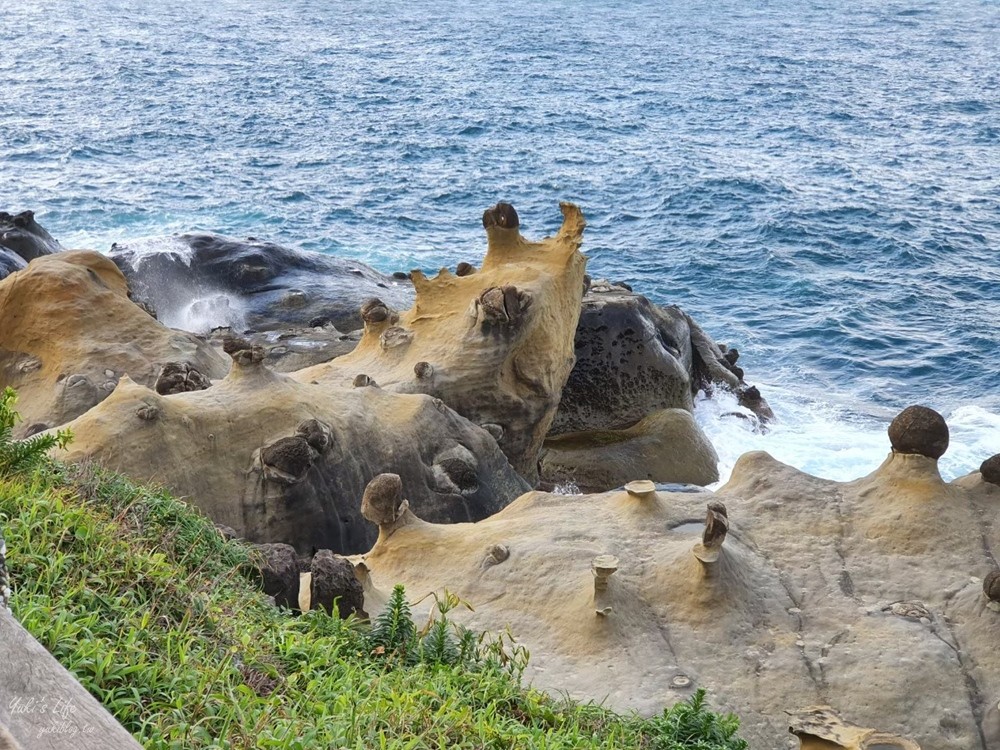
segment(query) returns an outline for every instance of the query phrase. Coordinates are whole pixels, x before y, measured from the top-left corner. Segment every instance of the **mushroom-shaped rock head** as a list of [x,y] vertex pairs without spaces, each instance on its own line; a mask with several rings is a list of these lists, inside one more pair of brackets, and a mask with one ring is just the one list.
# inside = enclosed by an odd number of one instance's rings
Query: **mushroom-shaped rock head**
[[287,544],[274,543],[255,545],[259,555],[256,567],[261,579],[262,587],[265,593],[273,597],[277,606],[298,610],[299,574],[298,560],[294,548]]
[[728,518],[728,513],[725,505],[717,500],[708,503],[705,529],[703,533],[703,544],[710,548],[716,548],[721,545],[727,534],[729,525]]
[[302,437],[316,452],[321,453],[327,449],[333,442],[333,435],[330,427],[326,424],[316,419],[310,419],[300,422],[296,429],[297,436]]
[[382,323],[387,321],[394,322],[398,319],[398,314],[381,300],[377,298],[370,298],[361,305],[360,312],[363,321],[367,324],[375,324]]
[[312,464],[314,458],[310,445],[304,437],[297,435],[295,436],[282,438],[267,446],[261,450],[261,460],[266,469],[270,469],[269,475],[278,475],[274,478],[280,478],[292,482],[300,481]]
[[889,425],[888,433],[893,451],[897,453],[922,455],[936,460],[944,454],[949,444],[949,430],[944,418],[937,412],[925,406],[916,405],[905,408]]
[[996,485],[1000,485],[1000,454],[996,454],[982,462],[980,469],[982,479],[986,482]]
[[1000,571],[995,570],[986,575],[983,582],[983,591],[987,598],[994,602],[1000,602]]
[[402,483],[399,475],[390,473],[384,473],[376,476],[367,485],[363,496],[361,508],[362,515],[368,520],[380,526],[390,524],[396,520],[399,509],[403,502],[402,493]]
[[476,271],[475,267],[471,264],[465,261],[458,263],[456,270],[456,276],[462,277],[471,275]]
[[511,204],[503,202],[499,202],[494,206],[486,210],[483,215],[483,226],[487,229],[494,226],[502,228],[515,229],[519,227],[519,218],[517,212]]
[[183,362],[169,362],[164,365],[156,381],[154,388],[160,395],[167,395],[208,389],[211,385],[211,381],[196,369]]

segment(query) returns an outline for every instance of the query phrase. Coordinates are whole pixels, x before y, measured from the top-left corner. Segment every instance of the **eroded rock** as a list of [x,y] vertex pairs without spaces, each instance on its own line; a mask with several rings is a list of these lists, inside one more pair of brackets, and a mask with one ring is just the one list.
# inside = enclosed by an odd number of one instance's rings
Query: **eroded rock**
[[126,281],[116,266],[101,254],[83,251],[70,251],[38,257],[25,269],[0,282],[0,381],[18,390],[18,409],[24,418],[17,435],[29,424],[63,425],[110,395],[122,374],[146,386],[154,386],[166,362],[183,362],[208,378],[223,377],[229,365],[213,348],[195,336],[166,328],[135,305],[128,297]]
[[925,406],[916,405],[908,407],[898,414],[889,426],[888,433],[893,450],[897,453],[922,455],[936,460],[944,454],[949,444],[949,432],[946,422],[939,413]]
[[562,435],[546,440],[541,460],[541,476],[546,481],[558,484],[572,482],[585,491],[599,492],[618,487],[638,477],[662,483],[685,483],[705,486],[718,480],[717,455],[710,441],[689,413],[681,409],[668,409],[652,413],[633,426],[623,430],[597,430]]
[[320,550],[313,556],[310,571],[310,602],[313,609],[323,609],[331,616],[336,605],[338,617],[345,618],[355,613],[365,617],[362,585],[356,577],[353,564],[343,557],[336,555],[329,550]]
[[293,376],[305,382],[348,384],[360,372],[367,373],[385,390],[432,395],[474,422],[499,425],[497,440],[513,466],[531,481],[536,477],[538,452],[556,410],[562,388],[573,364],[573,337],[579,314],[585,258],[578,252],[585,224],[578,207],[562,203],[563,223],[558,235],[531,243],[519,235],[516,213],[509,205],[499,204],[483,216],[489,245],[480,270],[460,277],[443,268],[433,279],[416,270],[410,275],[417,295],[412,309],[396,314],[377,299],[366,301],[363,312],[365,331],[355,351],[327,363],[299,371]]
[[407,305],[413,297],[409,283],[380,273],[366,265],[316,252],[302,251],[251,238],[241,240],[208,233],[193,233],[114,245],[109,254],[129,279],[136,297],[150,304],[166,324],[204,333],[217,326],[263,331],[292,326],[302,328],[319,318],[346,332],[362,326],[359,307],[366,299],[377,296],[397,307]]
[[347,554],[368,548],[377,538],[377,531],[364,521],[357,503],[370,479],[383,472],[399,474],[410,502],[429,520],[444,522],[475,521],[496,512],[527,488],[489,434],[436,400],[423,394],[401,394],[374,387],[352,388],[299,382],[268,369],[238,344],[233,346],[233,367],[228,376],[208,389],[163,396],[123,378],[109,398],[68,425],[76,436],[62,457],[72,460],[97,460],[140,481],[153,480],[188,498],[217,522],[231,527],[242,537],[253,542],[286,542],[303,554],[319,548]]

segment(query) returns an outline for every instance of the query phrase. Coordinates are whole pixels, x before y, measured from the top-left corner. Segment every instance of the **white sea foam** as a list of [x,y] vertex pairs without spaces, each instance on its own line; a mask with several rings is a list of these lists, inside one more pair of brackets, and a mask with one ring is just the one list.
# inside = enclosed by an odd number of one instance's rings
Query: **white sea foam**
[[246,329],[245,312],[242,302],[235,296],[223,293],[215,293],[201,296],[191,301],[172,308],[158,310],[159,319],[166,326],[200,334],[206,334],[214,328],[227,326],[237,330]]
[[190,266],[194,252],[190,245],[175,236],[161,236],[142,237],[128,240],[127,247],[133,253],[132,262],[136,269],[140,268],[143,261],[153,256],[161,254],[167,254],[178,257],[185,265]]
[[[732,415],[749,412],[738,405],[732,393],[717,393],[710,399],[699,393],[694,416],[710,438],[719,456],[720,486],[727,481],[738,458],[747,451],[764,450],[778,460],[814,475],[838,481],[849,481],[866,475],[878,467],[891,450],[887,433],[888,419],[853,412],[845,407],[806,398],[774,386],[762,386],[762,390],[778,417],[766,433],[754,432],[752,421]],[[940,471],[947,481],[976,470],[984,459],[1000,451],[1000,416],[977,406],[964,406],[944,415],[949,425],[950,443],[948,451],[940,462]]]

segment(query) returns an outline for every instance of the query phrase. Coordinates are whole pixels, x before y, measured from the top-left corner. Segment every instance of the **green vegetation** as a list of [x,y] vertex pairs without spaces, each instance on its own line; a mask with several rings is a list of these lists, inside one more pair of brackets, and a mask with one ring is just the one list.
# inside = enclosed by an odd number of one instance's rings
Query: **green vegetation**
[[596,705],[558,700],[521,684],[527,654],[507,637],[489,639],[449,623],[447,614],[462,603],[450,593],[438,598],[434,619],[421,629],[414,624],[401,586],[396,588],[387,609],[371,624],[312,612],[296,618],[277,610],[250,584],[252,561],[248,547],[224,540],[209,521],[165,492],[140,486],[95,466],[71,467],[49,462],[43,454],[56,438],[11,444],[13,396],[0,400],[0,466],[0,528],[6,533],[14,615],[148,748],[548,748],[651,748],[659,750],[743,750],[747,744],[736,737],[737,719],[706,711],[703,693],[653,719],[618,714]]

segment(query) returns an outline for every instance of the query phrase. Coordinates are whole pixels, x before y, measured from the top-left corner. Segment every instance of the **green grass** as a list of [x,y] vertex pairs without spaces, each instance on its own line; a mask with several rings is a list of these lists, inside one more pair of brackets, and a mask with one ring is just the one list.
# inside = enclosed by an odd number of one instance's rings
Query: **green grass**
[[525,654],[504,641],[477,638],[447,623],[447,611],[459,602],[443,596],[436,623],[421,630],[411,625],[398,589],[396,607],[372,625],[313,612],[297,618],[276,609],[252,584],[250,549],[224,540],[209,520],[164,492],[140,486],[96,467],[66,467],[38,459],[35,469],[0,472],[0,528],[6,538],[14,615],[147,748],[643,748],[663,750],[743,750],[747,745],[736,737],[737,719],[706,711],[702,694],[652,719],[618,714],[599,706],[558,700],[524,685],[520,679]]

